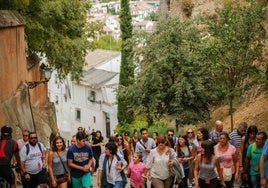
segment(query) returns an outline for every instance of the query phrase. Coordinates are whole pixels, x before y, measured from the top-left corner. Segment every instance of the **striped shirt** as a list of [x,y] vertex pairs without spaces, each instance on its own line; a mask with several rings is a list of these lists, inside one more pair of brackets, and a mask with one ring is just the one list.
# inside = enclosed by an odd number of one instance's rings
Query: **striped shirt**
[[239,134],[237,129],[233,130],[229,135],[230,139],[231,139],[230,143],[234,146],[235,146],[236,149],[239,149],[240,147],[242,137],[243,136]]

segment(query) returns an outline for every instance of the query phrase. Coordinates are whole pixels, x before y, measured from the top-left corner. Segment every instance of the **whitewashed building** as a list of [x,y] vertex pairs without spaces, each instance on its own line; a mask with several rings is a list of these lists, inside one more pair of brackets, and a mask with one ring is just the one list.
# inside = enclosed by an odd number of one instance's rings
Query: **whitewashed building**
[[88,65],[84,67],[84,71],[82,81],[79,83],[70,80],[70,77],[61,82],[57,79],[57,73],[54,72],[48,86],[49,90],[49,95],[50,101],[55,103],[58,127],[62,136],[68,140],[70,140],[71,136],[76,133],[78,127],[89,128],[101,131],[104,137],[109,137],[112,133],[118,123],[117,116],[116,91],[119,81],[119,75],[121,59],[121,53],[114,51],[97,49],[97,50],[88,53],[86,57],[86,61]]

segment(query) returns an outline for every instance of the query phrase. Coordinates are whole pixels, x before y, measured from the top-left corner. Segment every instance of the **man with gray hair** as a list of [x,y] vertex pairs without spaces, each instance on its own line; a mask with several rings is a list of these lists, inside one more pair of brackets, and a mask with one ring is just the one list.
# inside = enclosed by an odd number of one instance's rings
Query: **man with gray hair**
[[230,142],[233,146],[234,145],[238,152],[240,152],[240,147],[242,136],[244,136],[246,132],[248,125],[246,122],[241,122],[238,126],[238,128],[232,131],[229,136],[231,140]]
[[223,128],[223,122],[219,120],[218,119],[215,123],[215,129],[210,132],[210,138],[212,142],[213,140],[214,144],[217,144],[218,143],[220,134],[224,132],[226,133],[225,129],[224,131]]

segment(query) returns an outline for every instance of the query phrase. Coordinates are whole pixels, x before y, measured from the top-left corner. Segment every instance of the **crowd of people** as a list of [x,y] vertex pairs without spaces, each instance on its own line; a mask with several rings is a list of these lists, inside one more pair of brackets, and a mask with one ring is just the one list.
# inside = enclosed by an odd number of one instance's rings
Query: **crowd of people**
[[[131,188],[170,188],[174,187],[183,188],[193,187],[198,188],[233,188],[235,183],[240,182],[239,187],[260,188],[268,188],[268,147],[267,132],[259,131],[256,125],[248,126],[246,122],[240,123],[236,129],[229,133],[223,129],[223,122],[218,119],[215,123],[215,128],[211,131],[204,127],[196,129],[192,127],[187,128],[184,134],[176,136],[173,129],[168,130],[164,136],[155,132],[150,136],[147,128],[136,130],[131,134],[128,130],[122,134],[115,133],[106,143],[100,130],[90,134],[81,127],[78,128],[76,135],[72,136],[70,146],[66,145],[65,140],[59,135],[52,135],[49,150],[38,140],[36,133],[26,130],[22,131],[22,138],[16,141],[12,139],[12,128],[4,125],[1,129],[0,152],[0,178],[4,178],[9,184],[11,188],[15,188],[17,178],[21,182],[24,188],[33,188],[38,186],[42,188],[49,186],[63,188],[71,187],[78,188],[89,188],[94,186],[92,176],[96,176],[98,186],[104,188],[124,188],[128,182]],[[11,168],[16,160],[16,172]]]

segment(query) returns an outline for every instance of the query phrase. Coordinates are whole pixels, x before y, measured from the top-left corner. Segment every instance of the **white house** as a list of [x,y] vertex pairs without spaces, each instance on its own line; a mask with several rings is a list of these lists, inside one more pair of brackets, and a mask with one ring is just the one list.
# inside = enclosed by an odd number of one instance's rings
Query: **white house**
[[119,74],[121,59],[120,52],[99,49],[88,53],[86,57],[87,66],[84,67],[83,77],[80,83],[73,82],[68,76],[64,81],[58,82],[57,73],[54,72],[48,86],[49,90],[49,100],[55,103],[58,127],[62,136],[69,140],[73,134],[75,134],[79,126],[86,128],[90,127],[91,129],[100,130],[104,137],[109,137],[112,133],[118,123],[117,116],[116,91],[119,81]]

